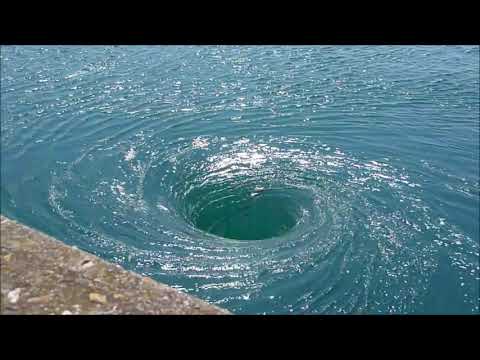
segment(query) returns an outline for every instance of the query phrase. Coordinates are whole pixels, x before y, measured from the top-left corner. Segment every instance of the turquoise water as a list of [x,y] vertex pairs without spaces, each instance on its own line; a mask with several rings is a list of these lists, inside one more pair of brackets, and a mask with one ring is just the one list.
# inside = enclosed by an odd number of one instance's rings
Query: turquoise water
[[479,313],[479,46],[313,46],[309,47],[279,46],[171,46],[1,47],[1,213],[92,253],[238,313],[257,314],[388,314]]

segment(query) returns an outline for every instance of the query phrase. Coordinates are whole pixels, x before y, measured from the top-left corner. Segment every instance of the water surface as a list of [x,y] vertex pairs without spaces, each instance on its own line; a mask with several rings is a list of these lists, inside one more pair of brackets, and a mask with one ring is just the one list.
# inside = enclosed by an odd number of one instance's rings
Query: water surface
[[1,213],[87,251],[238,313],[281,314],[479,313],[479,46],[310,46],[217,47],[213,46],[84,46],[8,46],[1,48]]

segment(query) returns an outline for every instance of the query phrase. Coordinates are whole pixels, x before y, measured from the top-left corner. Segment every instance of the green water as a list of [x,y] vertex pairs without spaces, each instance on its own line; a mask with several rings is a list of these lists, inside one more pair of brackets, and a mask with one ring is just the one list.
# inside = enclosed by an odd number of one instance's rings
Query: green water
[[468,46],[129,46],[34,46],[1,46],[1,213],[108,260],[239,313],[272,314],[384,314],[479,313],[479,46]]

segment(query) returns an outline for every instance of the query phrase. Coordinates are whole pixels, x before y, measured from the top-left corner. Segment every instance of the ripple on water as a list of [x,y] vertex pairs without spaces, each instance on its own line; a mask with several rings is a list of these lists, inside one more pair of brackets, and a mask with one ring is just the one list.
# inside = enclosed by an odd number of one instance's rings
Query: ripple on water
[[1,47],[1,130],[2,183],[0,188],[2,212],[88,251],[240,313],[377,313],[478,312],[479,266],[478,225],[471,225],[478,210],[478,47],[63,47]]
[[203,136],[167,143],[152,134],[143,134],[127,141],[94,147],[66,167],[63,173],[56,175],[50,189],[50,203],[57,213],[71,223],[73,231],[84,233],[91,246],[101,253],[106,251],[117,260],[138,271],[158,278],[236,311],[247,311],[253,300],[267,312],[305,311],[314,313],[363,312],[416,312],[428,291],[430,278],[437,268],[436,258],[443,247],[452,243],[465,251],[450,251],[451,264],[471,280],[477,270],[474,259],[478,247],[473,240],[462,235],[462,241],[456,241],[455,228],[436,218],[422,200],[422,186],[412,181],[406,171],[397,169],[385,159],[362,159],[351,156],[339,149],[311,138],[260,136],[231,138]]

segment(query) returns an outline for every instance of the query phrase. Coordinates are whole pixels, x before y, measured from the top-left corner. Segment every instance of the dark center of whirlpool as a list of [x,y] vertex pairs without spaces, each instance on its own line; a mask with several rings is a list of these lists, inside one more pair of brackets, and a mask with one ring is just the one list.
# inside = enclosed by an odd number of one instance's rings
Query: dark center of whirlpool
[[240,240],[261,240],[280,236],[286,233],[295,226],[301,215],[300,210],[294,201],[277,189],[266,189],[258,187],[249,191],[242,189],[237,192],[226,192],[219,191],[214,198],[210,199],[195,212],[191,220],[196,227],[212,234],[226,238]]

